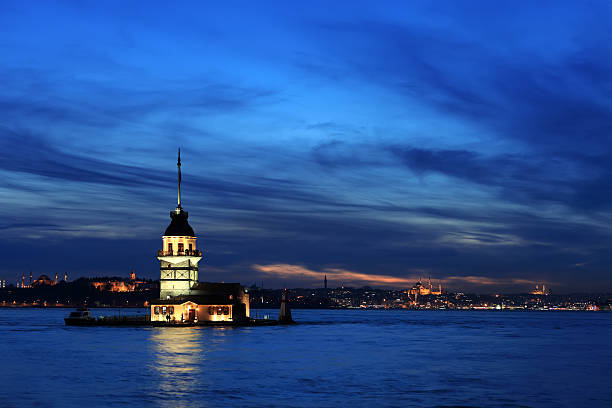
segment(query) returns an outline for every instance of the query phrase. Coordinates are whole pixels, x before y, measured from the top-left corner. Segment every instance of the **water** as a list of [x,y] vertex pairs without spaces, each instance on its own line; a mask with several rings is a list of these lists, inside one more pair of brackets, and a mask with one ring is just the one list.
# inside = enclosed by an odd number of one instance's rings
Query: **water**
[[[612,313],[564,312],[538,312],[338,310],[293,310],[294,318],[303,323],[295,326],[243,328],[157,328],[65,327],[62,320],[69,310],[55,309],[0,309],[0,406],[7,407],[261,407],[471,406],[476,407],[612,407],[611,369]],[[110,314],[109,310],[94,310],[94,314]]]

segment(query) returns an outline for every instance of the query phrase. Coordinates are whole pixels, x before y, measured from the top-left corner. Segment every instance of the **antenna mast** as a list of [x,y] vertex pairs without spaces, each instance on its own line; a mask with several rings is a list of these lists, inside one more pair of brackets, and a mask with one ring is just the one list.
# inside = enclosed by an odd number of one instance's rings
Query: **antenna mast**
[[180,147],[178,150],[178,159],[177,163],[178,171],[178,197],[177,208],[181,208],[181,192],[180,188],[181,182],[181,166],[180,151]]

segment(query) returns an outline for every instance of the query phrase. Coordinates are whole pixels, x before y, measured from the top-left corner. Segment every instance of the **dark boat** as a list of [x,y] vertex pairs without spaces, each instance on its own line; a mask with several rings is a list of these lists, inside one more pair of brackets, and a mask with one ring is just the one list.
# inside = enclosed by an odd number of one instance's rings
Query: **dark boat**
[[69,316],[64,319],[66,325],[83,326],[89,325],[93,325],[96,323],[96,319],[92,315],[88,308],[79,308],[75,311],[71,312]]

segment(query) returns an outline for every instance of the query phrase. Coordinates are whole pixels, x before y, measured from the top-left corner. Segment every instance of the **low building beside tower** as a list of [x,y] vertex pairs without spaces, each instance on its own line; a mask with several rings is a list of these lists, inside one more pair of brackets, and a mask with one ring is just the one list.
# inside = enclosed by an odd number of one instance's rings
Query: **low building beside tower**
[[197,238],[194,231],[188,222],[188,212],[181,207],[181,163],[179,150],[178,163],[178,203],[176,208],[170,212],[171,223],[166,229],[162,239],[163,243],[162,249],[158,251],[157,257],[160,262],[160,298],[151,302],[150,307],[151,321],[160,321],[181,323],[226,321],[231,322],[237,322],[248,320],[250,315],[249,306],[249,295],[239,283],[223,283],[199,282],[198,270],[198,264],[202,257],[202,251],[197,249],[196,242]]
[[219,283],[199,282],[191,289],[196,295],[182,295],[151,301],[151,321],[185,322],[228,321],[241,321],[249,318],[249,295],[239,283]]

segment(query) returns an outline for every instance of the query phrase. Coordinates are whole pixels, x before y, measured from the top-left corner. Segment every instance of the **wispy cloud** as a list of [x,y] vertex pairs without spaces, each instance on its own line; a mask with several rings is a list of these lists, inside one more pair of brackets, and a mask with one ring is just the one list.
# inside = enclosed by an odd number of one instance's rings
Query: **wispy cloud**
[[441,279],[441,282],[448,284],[469,284],[481,286],[492,286],[501,287],[509,285],[533,285],[541,283],[541,281],[529,279],[513,278],[497,278],[481,276],[449,276]]
[[272,265],[252,265],[255,270],[267,275],[282,279],[300,280],[304,281],[320,283],[324,275],[328,275],[328,279],[340,283],[351,285],[394,286],[405,286],[414,284],[415,279],[411,277],[397,277],[386,275],[377,275],[361,273],[337,268],[325,268],[320,271],[316,271],[299,265],[278,264]]
[[[514,278],[536,277],[574,289],[576,282],[596,288],[609,281],[612,239],[611,93],[612,51],[608,36],[612,7],[605,3],[554,2],[543,7],[525,2],[509,5],[478,1],[472,8],[450,0],[440,4],[394,2],[353,7],[343,1],[305,9],[298,15],[283,6],[245,8],[240,16],[224,4],[196,3],[148,8],[75,6],[70,3],[27,8],[5,1],[0,21],[5,29],[0,75],[4,80],[0,106],[0,203],[2,253],[16,254],[15,240],[20,238],[28,253],[44,253],[50,240],[72,246],[75,237],[92,245],[80,247],[73,261],[108,263],[96,250],[124,251],[124,261],[155,275],[155,250],[175,200],[175,152],[179,144],[184,154],[183,199],[212,271],[236,265],[303,265],[304,279],[319,280],[308,271],[353,284],[410,286],[420,273],[446,279],[448,285],[511,285]],[[41,267],[65,268],[60,257],[36,257]],[[143,238],[140,256],[118,242]],[[11,273],[23,263],[24,256],[15,256],[1,266]],[[254,270],[229,269],[233,280],[250,279]],[[88,35],[82,35],[83,20],[87,22]]]
[[[252,267],[257,271],[274,278],[306,282],[315,285],[320,285],[324,275],[336,284],[364,286],[378,286],[383,287],[406,288],[412,287],[418,280],[428,276],[425,270],[408,276],[404,275],[400,277],[387,275],[362,273],[338,268],[324,268],[320,270],[313,270],[300,265],[282,264],[272,264],[270,265],[253,265]],[[500,278],[481,276],[447,276],[433,278],[434,282],[456,287],[462,284],[495,287],[499,288],[511,285],[534,285],[542,282],[536,280],[517,278]]]

